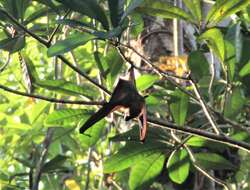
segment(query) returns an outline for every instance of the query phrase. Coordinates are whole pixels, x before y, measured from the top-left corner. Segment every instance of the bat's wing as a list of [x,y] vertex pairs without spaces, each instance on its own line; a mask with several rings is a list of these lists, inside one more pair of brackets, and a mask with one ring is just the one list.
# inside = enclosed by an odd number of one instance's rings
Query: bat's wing
[[102,108],[101,108],[87,120],[84,124],[80,129],[80,133],[83,133],[89,128],[97,122],[99,121],[106,116],[115,109],[116,106],[113,104],[108,103],[104,104]]
[[140,131],[140,141],[144,142],[146,137],[147,127],[147,116],[146,109],[146,105],[143,105],[142,112],[139,118],[140,122],[139,121]]

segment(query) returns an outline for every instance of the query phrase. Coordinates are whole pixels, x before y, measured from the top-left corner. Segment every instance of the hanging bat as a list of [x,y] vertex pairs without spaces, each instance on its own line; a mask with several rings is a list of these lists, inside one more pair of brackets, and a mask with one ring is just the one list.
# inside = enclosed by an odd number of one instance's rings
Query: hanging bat
[[139,94],[136,88],[135,80],[134,75],[134,71],[132,67],[131,66],[129,73],[130,73],[129,78],[129,80],[125,80],[120,78],[114,90],[108,103],[105,103],[102,108],[101,108],[93,115],[88,119],[80,129],[80,133],[83,133],[89,128],[97,122],[112,112],[120,108],[124,108],[129,110],[129,115],[125,117],[125,120],[128,121],[132,119],[137,117],[139,121],[140,131],[140,141],[144,141],[146,136],[147,122],[147,120],[145,98]]

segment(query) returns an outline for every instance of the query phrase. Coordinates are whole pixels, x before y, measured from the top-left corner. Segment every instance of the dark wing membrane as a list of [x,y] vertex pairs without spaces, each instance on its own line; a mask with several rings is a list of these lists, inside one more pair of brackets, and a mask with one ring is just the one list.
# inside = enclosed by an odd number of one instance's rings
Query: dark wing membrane
[[104,104],[102,108],[101,108],[87,120],[84,124],[80,129],[80,133],[84,133],[86,130],[99,121],[109,114],[115,107],[115,105],[108,103],[106,104]]

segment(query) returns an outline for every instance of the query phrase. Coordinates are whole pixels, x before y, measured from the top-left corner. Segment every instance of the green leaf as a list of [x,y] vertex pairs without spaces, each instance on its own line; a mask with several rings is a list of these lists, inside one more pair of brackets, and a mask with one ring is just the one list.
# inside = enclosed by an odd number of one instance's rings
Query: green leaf
[[38,10],[36,10],[24,20],[24,24],[26,25],[30,23],[35,21],[37,19],[47,15],[49,13],[55,12],[51,9],[48,10],[48,7],[43,7],[45,8],[42,8]]
[[235,166],[230,162],[220,155],[215,153],[195,153],[194,155],[198,165],[206,169],[207,170],[216,170],[231,169],[235,169]]
[[22,158],[14,157],[14,159],[21,163],[23,166],[30,168],[34,168],[35,166],[33,162],[32,164],[32,161],[26,158],[27,159]]
[[243,131],[238,131],[240,132],[237,132],[229,137],[233,138],[232,139],[239,141],[245,141],[249,142],[249,140],[250,138],[248,133]]
[[170,105],[170,110],[174,118],[175,123],[182,126],[183,125],[184,125],[186,118],[188,107],[188,103],[189,97],[185,94],[179,90],[176,90],[172,95],[174,96],[173,101]]
[[123,20],[130,14],[145,1],[143,0],[131,0],[128,6],[121,19],[122,20]]
[[205,23],[209,23],[208,22],[218,9],[222,4],[229,0],[218,0],[220,1],[216,1],[216,3],[212,6],[207,14],[206,18],[205,19]]
[[141,144],[140,142],[136,143],[129,142],[131,143],[128,143],[115,154],[113,155],[104,162],[104,173],[110,173],[120,171],[125,169],[129,167],[138,161],[139,161],[152,154],[166,148],[166,145],[162,143],[149,143]]
[[1,2],[3,6],[7,11],[9,13],[18,20],[24,21],[23,20],[25,12],[28,7],[30,3],[29,0],[10,0],[8,1],[3,1]]
[[84,15],[86,15],[99,21],[100,21],[104,29],[109,30],[109,24],[106,16],[104,11],[96,0],[60,0],[56,0],[58,1],[64,5],[66,7],[83,14]]
[[89,116],[90,112],[89,110],[81,109],[74,109],[66,108],[64,109],[56,110],[47,116],[46,121],[45,119],[45,124],[50,125],[60,125],[74,122],[78,121],[83,118],[87,118]]
[[236,53],[235,55],[236,50],[234,45],[230,42],[227,40],[225,40],[225,62],[228,66],[229,76],[230,81],[233,81],[235,73],[236,63]]
[[249,4],[249,0],[233,0],[227,1],[229,0],[224,0],[222,1],[216,1],[216,2],[208,13],[207,17],[206,18],[206,23],[210,26],[214,26],[220,22],[227,17],[240,11],[241,10],[245,9]]
[[202,18],[201,9],[200,0],[183,0],[183,1],[188,9],[191,13],[193,16],[193,17],[197,19],[198,23],[200,23]]
[[173,151],[168,160],[167,165],[167,171],[168,169],[170,179],[176,183],[181,184],[186,180],[189,174],[190,162],[189,158],[188,153],[185,149],[180,149],[176,151]]
[[247,64],[246,63],[240,71],[239,74],[242,78],[243,77],[250,74],[250,59]]
[[15,52],[19,51],[24,48],[25,44],[25,37],[13,37],[15,38],[10,38],[4,39],[0,41],[0,49],[6,50],[7,51],[11,53],[15,53]]
[[118,26],[119,24],[124,11],[123,9],[124,7],[124,0],[108,0],[109,9],[110,13],[110,16],[111,22],[114,28]]
[[49,48],[47,53],[49,57],[56,56],[67,52],[70,51],[75,48],[81,45],[87,44],[86,43],[90,40],[95,39],[96,37],[92,35],[86,33],[82,34],[77,33],[72,35],[71,35],[66,38],[68,39],[62,40],[57,42]]
[[225,48],[224,43],[223,36],[220,30],[216,28],[212,28],[207,30],[198,37],[198,40],[201,41],[205,40],[206,41],[208,45],[213,51],[217,56],[220,60],[222,62],[224,61],[225,53]]
[[155,75],[147,74],[143,74],[145,75],[141,75],[137,80],[136,78],[136,84],[138,91],[143,91],[149,88],[158,80],[159,80],[159,76]]
[[[84,134],[79,134],[79,139],[81,143],[81,145],[85,147],[86,148],[94,145],[100,138],[102,133],[105,128],[106,121],[103,119],[102,119],[85,131]],[[86,120],[87,119],[83,119],[79,124],[80,125],[77,125],[81,127]]]
[[188,145],[196,147],[203,147],[208,141],[209,140],[196,136],[194,136],[190,138],[186,143]]
[[108,57],[105,57],[106,64],[108,65],[109,74],[108,75],[108,83],[110,87],[113,86],[113,85],[116,80],[118,75],[122,68],[123,64],[123,60],[119,54],[115,49],[112,49],[107,56]]
[[193,77],[198,81],[203,77],[209,75],[209,64],[206,58],[202,52],[200,51],[194,51],[190,53],[188,57],[188,65],[191,71]]
[[35,82],[39,79],[38,74],[36,70],[35,66],[33,62],[29,57],[27,54],[23,53],[22,53],[27,69],[27,71],[32,81]]
[[[38,102],[34,105],[30,108],[32,109],[27,109],[26,113],[27,113],[31,124],[34,124],[39,118],[40,117],[44,114],[46,114],[46,110],[49,106],[49,103],[44,101],[40,102]],[[33,114],[30,114],[31,113]]]
[[44,164],[42,168],[42,172],[45,173],[49,173],[47,172],[53,171],[57,169],[60,169],[68,158],[67,156],[62,155],[58,155],[52,159]]
[[46,7],[47,11],[49,6],[52,10],[53,10],[57,12],[59,15],[60,12],[58,11],[62,8],[58,6],[57,6],[52,2],[54,1],[48,0],[34,0],[42,4],[46,5]]
[[187,145],[195,147],[207,147],[211,149],[211,150],[215,150],[222,151],[227,147],[223,144],[211,141],[208,140],[201,137],[195,136],[191,137],[186,143]]
[[141,160],[141,161],[135,164],[131,169],[129,180],[129,186],[131,190],[144,188],[144,189],[152,183],[156,177],[160,174],[164,164],[165,159],[165,155],[161,154],[163,153],[157,152],[159,153],[154,153]]
[[240,111],[244,104],[246,100],[244,94],[243,95],[243,91],[240,87],[236,87],[232,89],[232,93],[229,93],[228,97],[227,98],[225,103],[224,114],[227,117],[231,117],[235,118],[235,117]]
[[59,80],[43,80],[37,81],[35,85],[39,87],[40,87],[57,92],[68,95],[77,96],[84,95],[82,96],[88,97],[97,96],[97,91],[95,91],[91,85],[85,84],[84,84],[80,86],[68,81],[57,79]]
[[137,11],[137,12],[151,15],[153,16],[157,16],[163,18],[168,18],[166,19],[172,18],[176,18],[186,20],[190,22],[195,23],[196,22],[194,18],[189,14],[184,11],[184,10],[172,5],[169,3],[165,2],[161,2],[158,0],[146,0],[144,4],[136,9]]
[[56,21],[56,23],[64,25],[67,25],[74,28],[75,27],[87,28],[85,27],[89,28],[94,29],[92,25],[88,23],[82,22],[77,20],[67,19],[60,19]]

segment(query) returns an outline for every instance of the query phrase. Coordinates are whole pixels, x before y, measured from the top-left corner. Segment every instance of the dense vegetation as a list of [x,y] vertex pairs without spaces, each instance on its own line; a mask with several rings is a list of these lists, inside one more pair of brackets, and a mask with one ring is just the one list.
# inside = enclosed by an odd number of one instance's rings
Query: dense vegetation
[[[203,11],[205,1],[195,0],[179,0],[183,5],[173,6],[172,1],[162,0],[0,0],[0,163],[0,189],[6,190],[17,189],[75,190],[84,189],[236,189],[249,190],[250,176],[249,154],[250,150],[250,52],[250,0],[223,0],[209,1],[211,6],[205,15]],[[139,141],[139,128],[137,120],[126,122],[119,111],[102,120],[87,130],[85,134],[80,134],[79,129],[92,114],[109,99],[119,77],[124,76],[132,65],[135,69],[137,90],[145,97],[147,107],[148,127],[145,143]],[[157,50],[150,55],[146,55],[142,46],[133,46],[133,42],[140,38],[146,30],[145,18],[150,18],[155,23],[176,20],[184,22],[192,28],[193,41],[188,37],[180,36],[173,44],[174,48],[178,43],[185,47],[185,52],[165,53],[153,58]],[[170,33],[172,37],[186,27],[180,24],[178,30]],[[179,65],[169,65],[169,60],[175,60]],[[194,45],[188,46],[186,38]]]

